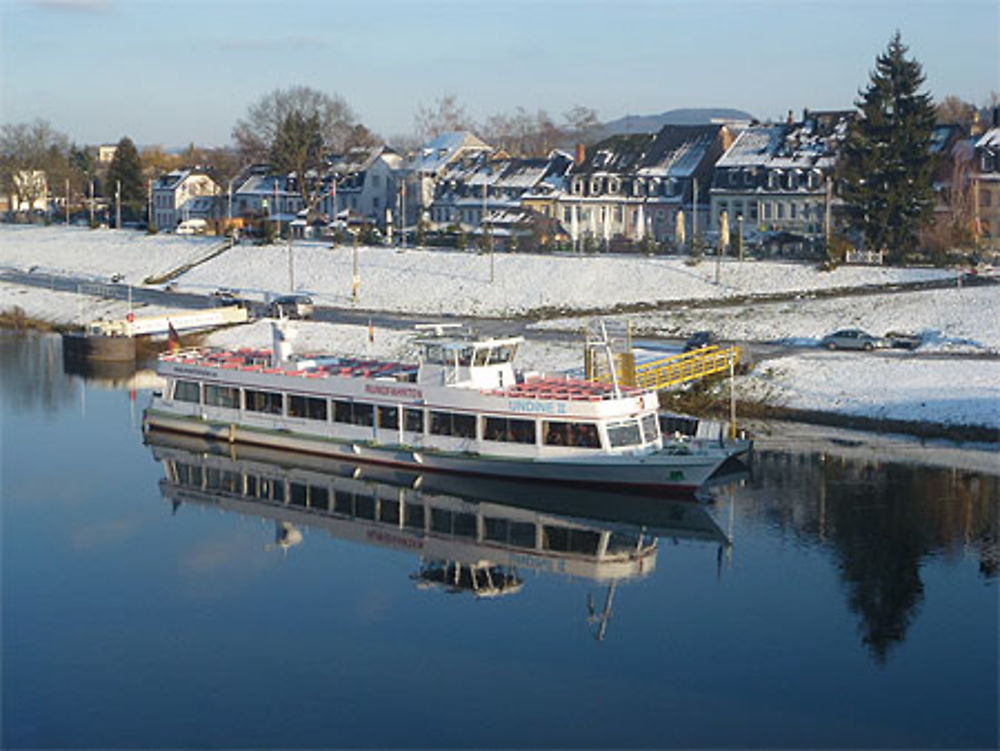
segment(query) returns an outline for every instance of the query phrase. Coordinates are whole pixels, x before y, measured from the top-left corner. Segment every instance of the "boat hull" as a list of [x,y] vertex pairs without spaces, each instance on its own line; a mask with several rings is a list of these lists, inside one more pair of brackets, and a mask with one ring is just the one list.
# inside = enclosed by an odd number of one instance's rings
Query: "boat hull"
[[445,472],[470,476],[558,483],[598,488],[690,494],[698,490],[728,456],[722,453],[686,454],[657,453],[637,456],[623,455],[604,455],[587,460],[525,460],[471,453],[448,452],[426,448],[391,446],[226,423],[173,414],[150,408],[144,412],[143,430],[164,430],[237,444],[245,444],[426,472]]

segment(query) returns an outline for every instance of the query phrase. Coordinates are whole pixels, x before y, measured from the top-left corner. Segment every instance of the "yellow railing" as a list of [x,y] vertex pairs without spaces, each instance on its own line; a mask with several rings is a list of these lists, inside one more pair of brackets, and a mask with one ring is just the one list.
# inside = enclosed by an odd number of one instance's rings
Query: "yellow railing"
[[[650,389],[659,389],[699,379],[717,373],[728,371],[731,362],[734,368],[739,361],[741,349],[737,346],[721,347],[713,345],[677,355],[673,355],[648,362],[636,364],[632,353],[615,354],[617,376],[620,384]],[[594,362],[591,377],[596,380],[610,380],[610,375],[605,362]]]

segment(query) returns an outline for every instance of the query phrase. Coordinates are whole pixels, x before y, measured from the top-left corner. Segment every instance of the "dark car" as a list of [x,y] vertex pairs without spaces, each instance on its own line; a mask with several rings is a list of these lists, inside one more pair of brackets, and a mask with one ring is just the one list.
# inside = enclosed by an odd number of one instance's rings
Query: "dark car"
[[694,333],[686,342],[682,351],[686,352],[710,346],[715,343],[715,338],[711,331],[699,331]]
[[841,349],[870,351],[874,349],[885,348],[890,345],[884,338],[874,336],[860,329],[842,329],[829,334],[821,339],[819,345],[831,350]]
[[270,302],[267,308],[267,315],[271,317],[299,319],[307,319],[312,317],[314,310],[313,299],[305,295],[288,295],[276,298]]
[[912,350],[918,348],[922,343],[922,337],[918,334],[907,332],[890,331],[884,336],[891,348]]

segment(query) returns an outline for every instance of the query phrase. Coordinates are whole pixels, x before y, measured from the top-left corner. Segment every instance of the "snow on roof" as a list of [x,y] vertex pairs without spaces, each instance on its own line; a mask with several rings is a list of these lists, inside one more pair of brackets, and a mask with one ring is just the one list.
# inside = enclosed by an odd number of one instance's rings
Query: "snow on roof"
[[435,173],[451,162],[461,153],[467,151],[489,151],[491,147],[469,131],[454,131],[441,134],[421,147],[414,156],[409,166],[414,171]]
[[994,127],[987,131],[980,137],[976,143],[976,149],[988,149],[995,150],[1000,149],[1000,128]]
[[854,111],[835,111],[831,112],[806,112],[803,122],[752,126],[742,132],[715,165],[720,168],[749,167],[769,167],[786,169],[807,168],[828,168],[833,166],[841,144],[846,137],[855,115]]

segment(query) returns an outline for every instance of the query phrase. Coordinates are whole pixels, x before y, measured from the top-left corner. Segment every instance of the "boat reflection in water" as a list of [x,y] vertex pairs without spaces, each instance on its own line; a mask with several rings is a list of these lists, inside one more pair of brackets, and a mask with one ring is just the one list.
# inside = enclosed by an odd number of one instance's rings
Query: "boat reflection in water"
[[153,430],[145,436],[155,458],[163,464],[162,495],[177,509],[185,503],[204,505],[275,521],[274,548],[287,550],[303,542],[300,527],[320,528],[337,538],[419,555],[419,566],[412,576],[419,588],[470,594],[478,598],[509,596],[525,586],[520,570],[589,580],[609,587],[602,610],[589,601],[591,621],[599,624],[596,636],[603,639],[617,582],[646,576],[655,569],[658,537],[707,542],[725,550],[730,540],[699,501],[570,489],[559,485],[474,480],[446,474],[422,474],[264,448],[224,443]]

